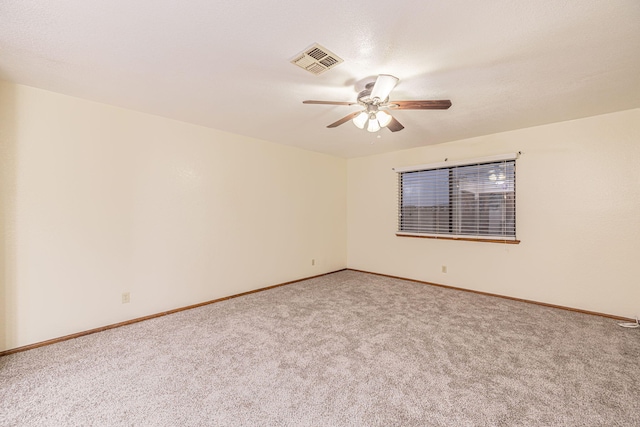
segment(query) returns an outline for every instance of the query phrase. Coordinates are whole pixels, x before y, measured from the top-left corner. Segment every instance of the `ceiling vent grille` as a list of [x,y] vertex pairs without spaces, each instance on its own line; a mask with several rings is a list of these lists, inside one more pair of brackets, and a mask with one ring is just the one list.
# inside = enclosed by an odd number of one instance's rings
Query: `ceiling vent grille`
[[338,65],[343,62],[343,60],[327,49],[317,44],[316,43],[296,56],[291,62],[292,63],[308,71],[313,74],[318,75]]

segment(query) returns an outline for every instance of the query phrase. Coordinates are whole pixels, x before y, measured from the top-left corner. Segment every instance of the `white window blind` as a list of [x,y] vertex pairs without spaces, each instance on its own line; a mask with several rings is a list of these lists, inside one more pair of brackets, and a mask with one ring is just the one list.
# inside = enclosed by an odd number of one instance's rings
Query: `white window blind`
[[397,169],[399,182],[398,199],[399,203],[398,234],[442,237],[516,240],[515,207],[516,193],[515,154],[479,159],[469,162],[442,163]]

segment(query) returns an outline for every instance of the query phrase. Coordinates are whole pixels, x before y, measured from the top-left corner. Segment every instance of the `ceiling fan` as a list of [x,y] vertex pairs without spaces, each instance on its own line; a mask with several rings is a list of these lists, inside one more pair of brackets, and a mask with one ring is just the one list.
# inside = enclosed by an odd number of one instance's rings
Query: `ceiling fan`
[[413,110],[436,109],[448,109],[452,104],[450,100],[421,100],[399,101],[389,101],[390,92],[398,84],[399,78],[390,75],[382,74],[377,77],[376,81],[366,84],[365,89],[359,93],[356,102],[340,102],[307,100],[302,103],[307,104],[350,105],[361,105],[365,109],[354,112],[327,126],[331,129],[351,120],[360,129],[366,129],[370,132],[376,132],[385,126],[393,132],[401,131],[405,127],[386,110]]

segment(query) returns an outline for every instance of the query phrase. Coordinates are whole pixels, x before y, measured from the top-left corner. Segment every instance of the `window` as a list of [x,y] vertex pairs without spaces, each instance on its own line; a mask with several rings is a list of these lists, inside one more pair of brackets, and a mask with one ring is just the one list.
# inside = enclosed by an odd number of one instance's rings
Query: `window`
[[461,239],[507,241],[517,243],[515,221],[515,154],[475,160],[471,163],[467,162],[444,163],[397,169],[399,181],[399,214],[398,235],[405,235],[425,237],[445,237]]

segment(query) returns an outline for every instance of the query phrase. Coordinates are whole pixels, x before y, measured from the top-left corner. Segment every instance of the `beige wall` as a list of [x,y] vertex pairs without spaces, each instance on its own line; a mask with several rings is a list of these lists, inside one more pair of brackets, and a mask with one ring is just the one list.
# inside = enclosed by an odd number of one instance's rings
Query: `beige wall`
[[[350,267],[629,317],[640,314],[640,220],[640,167],[640,109],[346,161],[336,158],[17,85],[0,84],[0,351],[60,336],[290,280]],[[508,245],[395,237],[397,180],[393,167],[486,156],[522,150],[523,154],[517,162],[517,227],[521,245]],[[121,304],[121,293],[131,292],[131,304]]]
[[[348,160],[348,267],[354,268],[616,315],[634,317],[640,311],[640,108],[622,112],[380,155]],[[523,151],[517,163],[517,234],[522,243],[514,245],[395,237],[397,218],[397,178],[392,168],[397,167],[502,154]],[[440,272],[443,265],[448,266],[448,274]]]
[[[346,267],[346,160],[261,141],[22,86],[0,82],[0,140],[1,144],[0,291],[0,350],[9,349],[113,323],[300,278],[337,270]],[[131,304],[121,304],[121,293],[131,292]]]

